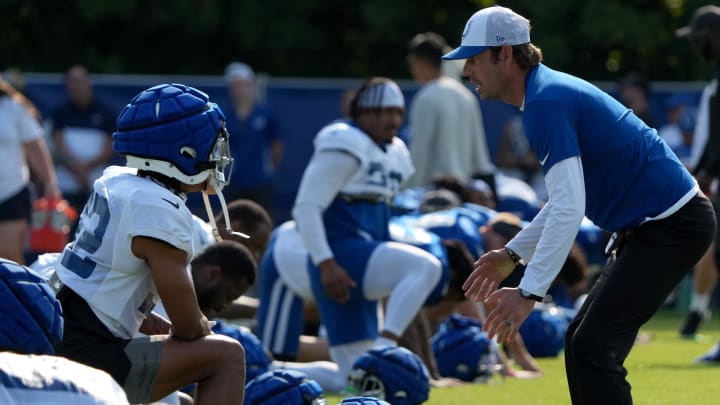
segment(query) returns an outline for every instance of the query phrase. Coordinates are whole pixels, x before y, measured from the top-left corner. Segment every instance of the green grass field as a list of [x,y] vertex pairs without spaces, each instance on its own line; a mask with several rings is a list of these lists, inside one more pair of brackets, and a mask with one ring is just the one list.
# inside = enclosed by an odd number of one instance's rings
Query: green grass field
[[[672,310],[662,310],[640,332],[649,337],[648,343],[638,343],[632,350],[625,365],[628,370],[628,380],[632,387],[633,396],[635,404],[720,404],[720,367],[692,363],[694,359],[705,352],[720,339],[720,321],[714,318],[704,324],[697,339],[693,340],[680,339],[677,332],[684,315]],[[570,404],[566,383],[563,359],[559,357],[550,359],[538,359],[544,374],[541,378],[532,380],[504,379],[492,384],[475,384],[450,388],[435,388],[431,390],[430,397],[426,404],[449,405],[486,404]],[[329,395],[328,402],[332,405],[339,404],[343,398]]]

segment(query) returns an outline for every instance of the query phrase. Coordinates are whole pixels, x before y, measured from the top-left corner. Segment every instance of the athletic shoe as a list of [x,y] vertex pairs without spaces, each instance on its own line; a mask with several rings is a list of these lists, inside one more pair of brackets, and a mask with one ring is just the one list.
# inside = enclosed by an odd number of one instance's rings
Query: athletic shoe
[[689,311],[686,317],[683,325],[680,330],[680,335],[684,338],[692,338],[697,332],[704,318],[703,314],[697,311]]
[[720,342],[719,342],[704,355],[695,359],[695,363],[718,364],[720,364]]

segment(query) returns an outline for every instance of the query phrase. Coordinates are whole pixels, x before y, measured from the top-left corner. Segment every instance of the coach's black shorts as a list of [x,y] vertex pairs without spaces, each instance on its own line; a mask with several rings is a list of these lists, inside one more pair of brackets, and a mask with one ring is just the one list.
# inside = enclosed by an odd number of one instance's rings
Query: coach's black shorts
[[24,188],[4,201],[0,203],[0,221],[16,220],[21,219],[30,220],[32,208],[32,200],[30,186],[26,185]]
[[146,337],[129,340],[119,338],[113,335],[97,317],[84,299],[67,287],[63,287],[57,294],[63,308],[64,328],[63,341],[54,347],[56,354],[89,366],[106,371],[123,387],[131,403],[143,403],[148,401],[159,370],[163,339],[158,337]]

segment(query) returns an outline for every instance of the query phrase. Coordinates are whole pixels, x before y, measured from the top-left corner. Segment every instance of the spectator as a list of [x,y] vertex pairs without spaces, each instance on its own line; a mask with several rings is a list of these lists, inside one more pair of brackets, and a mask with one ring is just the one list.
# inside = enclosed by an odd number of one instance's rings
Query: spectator
[[680,142],[671,148],[683,164],[690,169],[689,164],[689,160],[691,156],[692,147],[694,139],[694,134],[697,112],[695,107],[685,107],[679,121],[677,124],[681,134]]
[[674,94],[667,99],[665,103],[667,119],[667,123],[658,129],[658,135],[666,141],[672,149],[683,142],[682,130],[679,127],[679,123],[685,110],[690,107],[694,107],[697,103],[688,96],[680,94]]
[[80,212],[89,196],[93,183],[110,163],[113,158],[111,133],[115,130],[116,113],[95,95],[91,78],[87,68],[81,65],[73,65],[65,72],[65,85],[67,100],[52,111],[52,138],[57,169],[57,173],[60,190],[73,208]]
[[45,140],[43,131],[31,102],[4,80],[0,78],[0,146],[0,161],[4,167],[0,174],[0,257],[6,258],[21,264],[25,263],[24,253],[28,235],[30,215],[33,204],[34,192],[30,178],[30,169],[34,173],[42,187],[41,194],[48,198],[61,198],[55,171]]
[[655,122],[651,114],[649,101],[650,89],[650,84],[644,76],[639,72],[635,71],[631,71],[623,76],[620,80],[618,89],[620,100],[625,106],[629,108],[643,121],[650,127],[655,127]]
[[493,165],[488,151],[479,103],[476,97],[461,83],[454,79],[442,75],[442,54],[449,49],[444,39],[436,33],[429,32],[416,35],[409,43],[407,59],[412,78],[422,86],[413,99],[409,112],[410,152],[417,171],[408,181],[407,187],[427,186],[434,175],[454,175],[466,181],[476,176],[486,181],[494,191]]
[[[696,9],[693,13],[689,25],[680,28],[675,32],[678,37],[687,39],[692,47],[703,61],[713,65],[714,73],[712,78],[703,89],[698,107],[692,151],[687,163],[695,176],[702,191],[711,197],[717,215],[720,208],[720,194],[710,186],[720,175],[720,98],[717,91],[720,75],[720,7],[713,5],[706,5]],[[693,293],[690,311],[680,331],[681,335],[692,336],[699,326],[705,314],[709,299],[717,280],[716,269],[720,255],[718,239],[720,234],[716,233],[712,246],[695,269]],[[696,360],[715,363],[720,362],[720,341],[706,354]]]
[[234,169],[231,183],[228,189],[228,199],[233,200],[243,198],[255,201],[264,207],[272,214],[274,206],[273,177],[282,159],[284,151],[283,142],[278,130],[275,115],[268,106],[257,101],[256,77],[251,67],[242,62],[233,62],[225,69],[225,77],[231,101],[224,109],[227,115],[227,128],[233,140],[230,145],[233,156],[238,163]]

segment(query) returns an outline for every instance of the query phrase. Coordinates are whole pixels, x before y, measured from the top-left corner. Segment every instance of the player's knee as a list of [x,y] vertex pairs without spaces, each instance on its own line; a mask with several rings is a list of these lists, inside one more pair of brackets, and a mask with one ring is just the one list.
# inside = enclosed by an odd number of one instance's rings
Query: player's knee
[[442,264],[439,259],[429,254],[426,258],[425,263],[423,267],[422,274],[429,286],[435,286],[439,281],[442,276],[443,268]]
[[212,343],[208,349],[207,353],[215,359],[217,364],[224,368],[244,368],[246,358],[245,355],[245,350],[240,342],[232,338],[222,335],[213,335],[207,340]]

